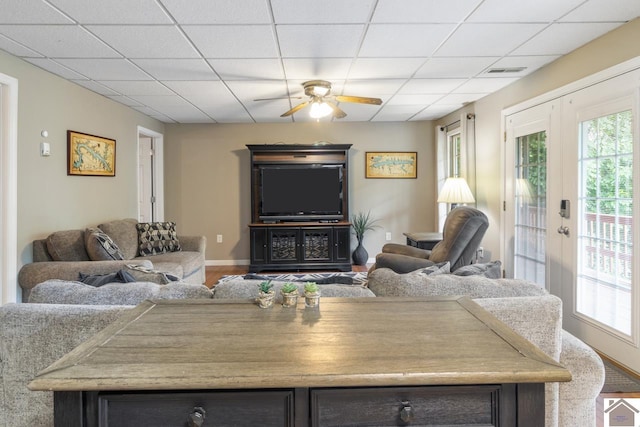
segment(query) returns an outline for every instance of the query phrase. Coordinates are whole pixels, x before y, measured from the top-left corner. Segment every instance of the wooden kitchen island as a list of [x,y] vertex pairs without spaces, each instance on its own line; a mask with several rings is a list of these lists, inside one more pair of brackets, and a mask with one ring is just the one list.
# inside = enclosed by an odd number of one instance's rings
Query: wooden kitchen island
[[323,298],[318,309],[306,309],[302,300],[296,309],[276,306],[263,310],[247,300],[146,301],[42,372],[28,386],[33,390],[54,390],[55,426],[241,426],[454,425],[544,426],[544,382],[570,381],[570,373],[467,297],[436,298]]

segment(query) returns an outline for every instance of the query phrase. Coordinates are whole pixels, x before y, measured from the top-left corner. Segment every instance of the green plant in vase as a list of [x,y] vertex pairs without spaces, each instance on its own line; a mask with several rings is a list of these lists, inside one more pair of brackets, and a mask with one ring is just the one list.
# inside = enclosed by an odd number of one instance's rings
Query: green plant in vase
[[265,281],[258,284],[258,293],[257,302],[260,308],[268,308],[272,306],[275,295],[275,292],[273,288],[273,284],[269,281]]
[[308,282],[304,285],[305,307],[309,307],[314,308],[319,306],[320,292],[318,285],[314,282]]
[[365,265],[368,259],[368,253],[363,245],[363,241],[365,233],[379,227],[376,223],[377,219],[372,219],[370,212],[365,213],[363,212],[358,212],[351,218],[351,225],[357,240],[358,244],[352,255],[353,260],[355,265]]
[[282,307],[293,307],[297,306],[297,303],[299,295],[298,287],[292,283],[284,283],[281,289],[281,293],[283,298]]

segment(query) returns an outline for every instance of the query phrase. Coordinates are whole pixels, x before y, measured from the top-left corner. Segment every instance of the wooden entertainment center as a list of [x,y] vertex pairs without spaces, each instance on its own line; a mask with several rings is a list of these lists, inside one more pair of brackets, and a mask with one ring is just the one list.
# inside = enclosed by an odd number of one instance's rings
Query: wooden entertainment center
[[[258,272],[268,270],[328,270],[351,271],[350,226],[348,204],[348,155],[351,144],[328,144],[308,145],[286,144],[266,144],[262,145],[247,145],[251,153],[251,206],[250,241],[250,272]],[[280,191],[267,188],[264,182],[266,174],[283,174],[272,179],[284,180],[288,187]],[[316,196],[319,203],[329,204],[326,208],[322,205],[318,211],[313,203]],[[335,189],[330,188],[335,183]]]

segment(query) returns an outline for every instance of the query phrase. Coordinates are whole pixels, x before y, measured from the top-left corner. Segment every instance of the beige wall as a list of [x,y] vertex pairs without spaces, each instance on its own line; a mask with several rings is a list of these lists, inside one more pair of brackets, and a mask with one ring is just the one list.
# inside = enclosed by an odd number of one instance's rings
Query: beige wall
[[[423,230],[431,231],[434,223],[432,206],[435,200],[435,185],[433,128],[431,122],[391,123],[324,123],[180,125],[167,125],[165,136],[165,174],[166,220],[176,220],[181,234],[203,233],[208,237],[207,261],[228,263],[246,261],[249,257],[249,234],[247,225],[250,221],[250,159],[246,144],[280,143],[309,144],[320,141],[353,145],[350,151],[350,213],[370,210],[373,216],[379,219],[380,228],[365,235],[365,247],[373,258],[385,242],[385,232],[391,232],[393,242],[405,242],[402,232]],[[418,151],[418,179],[364,179],[364,156],[366,151]],[[223,234],[223,243],[216,243],[216,234]]]
[[[18,214],[17,247],[19,264],[31,262],[31,243],[33,239],[45,237],[54,230],[83,228],[110,219],[137,216],[137,125],[160,132],[164,132],[164,124],[113,101],[53,75],[15,57],[0,51],[0,72],[18,79]],[[89,177],[67,176],[67,129],[116,139],[116,177]],[[43,129],[50,133],[46,140],[51,146],[51,157],[40,157],[40,142],[45,140],[39,135]]]
[[501,162],[502,139],[501,134],[501,114],[502,110],[618,64],[630,59],[640,56],[640,43],[634,42],[640,38],[640,18],[621,27],[582,47],[496,93],[486,97],[438,121],[438,124],[445,124],[458,119],[461,112],[467,113],[471,112],[476,114],[476,170],[478,207],[488,215],[491,224],[482,245],[491,252],[492,259],[500,259],[500,219],[502,203]]

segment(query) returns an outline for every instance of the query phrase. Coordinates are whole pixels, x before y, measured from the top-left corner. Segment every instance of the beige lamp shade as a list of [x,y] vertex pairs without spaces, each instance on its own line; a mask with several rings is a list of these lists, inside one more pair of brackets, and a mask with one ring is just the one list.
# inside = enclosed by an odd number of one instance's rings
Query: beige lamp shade
[[475,203],[475,199],[465,179],[461,178],[449,177],[451,178],[447,178],[439,194],[437,201],[439,203],[459,204],[462,203]]

